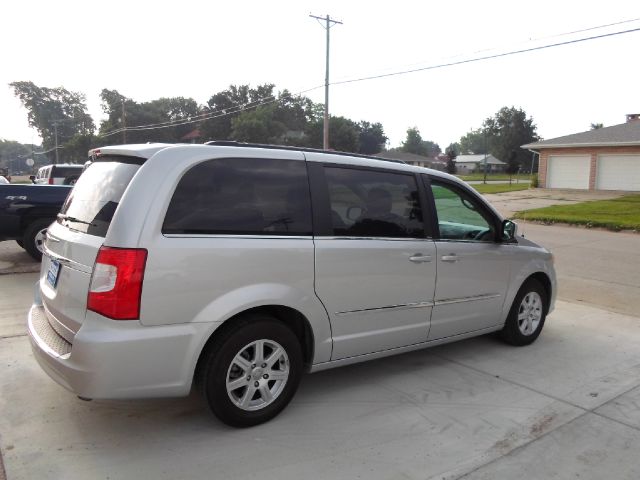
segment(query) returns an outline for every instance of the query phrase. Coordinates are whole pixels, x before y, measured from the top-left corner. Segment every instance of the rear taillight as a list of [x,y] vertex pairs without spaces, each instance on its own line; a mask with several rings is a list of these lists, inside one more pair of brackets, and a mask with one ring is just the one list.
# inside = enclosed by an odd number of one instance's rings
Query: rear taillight
[[130,249],[106,247],[102,246],[99,250],[94,267],[87,302],[87,308],[106,317],[118,320],[131,320],[138,319],[140,315],[140,303],[147,253],[147,249]]
[[54,183],[54,181],[53,177],[50,177],[48,180],[48,184],[51,185],[55,184]]

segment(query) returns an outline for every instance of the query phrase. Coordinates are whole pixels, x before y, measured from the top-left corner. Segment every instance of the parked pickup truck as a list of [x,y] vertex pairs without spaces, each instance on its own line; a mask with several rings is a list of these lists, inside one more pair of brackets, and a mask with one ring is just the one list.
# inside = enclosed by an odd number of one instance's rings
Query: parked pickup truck
[[6,185],[2,184],[0,188],[0,240],[14,240],[36,260],[40,260],[42,255],[42,244],[47,227],[54,221],[72,187],[67,185],[42,185],[14,184]]

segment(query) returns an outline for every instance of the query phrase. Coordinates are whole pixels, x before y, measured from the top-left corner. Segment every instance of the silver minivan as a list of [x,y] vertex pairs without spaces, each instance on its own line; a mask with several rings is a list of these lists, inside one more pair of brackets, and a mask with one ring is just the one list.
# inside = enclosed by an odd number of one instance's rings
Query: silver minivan
[[113,399],[188,395],[193,385],[200,389],[215,415],[232,426],[250,426],[272,419],[289,403],[303,374],[495,332],[512,345],[528,345],[538,337],[556,298],[556,277],[550,252],[516,234],[516,225],[500,216],[478,193],[456,178],[444,173],[376,158],[316,150],[228,143],[200,145],[125,145],[92,150],[92,164],[84,171],[46,235],[41,273],[28,319],[29,333],[36,360],[55,381],[82,398]]

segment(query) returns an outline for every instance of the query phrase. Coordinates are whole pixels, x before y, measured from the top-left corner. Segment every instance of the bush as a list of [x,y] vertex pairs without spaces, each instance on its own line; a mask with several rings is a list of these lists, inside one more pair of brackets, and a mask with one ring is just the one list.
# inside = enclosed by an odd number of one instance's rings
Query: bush
[[538,188],[539,185],[538,174],[534,174],[531,179],[530,186],[532,188]]

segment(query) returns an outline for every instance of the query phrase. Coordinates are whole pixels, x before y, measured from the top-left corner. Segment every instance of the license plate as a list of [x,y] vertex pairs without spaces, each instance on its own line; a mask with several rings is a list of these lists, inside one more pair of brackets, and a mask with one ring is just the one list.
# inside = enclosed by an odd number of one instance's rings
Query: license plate
[[50,265],[47,274],[47,282],[54,288],[56,287],[60,270],[60,264],[58,261],[51,259]]

